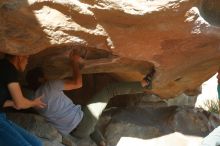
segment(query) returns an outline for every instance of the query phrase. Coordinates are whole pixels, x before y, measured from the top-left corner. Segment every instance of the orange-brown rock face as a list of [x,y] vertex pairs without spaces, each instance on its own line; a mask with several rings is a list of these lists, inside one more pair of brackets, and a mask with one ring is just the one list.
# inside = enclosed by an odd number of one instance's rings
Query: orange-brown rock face
[[182,92],[194,90],[203,82],[216,72],[220,63],[220,12],[219,14],[220,2],[217,0],[147,0],[127,1],[101,0],[97,1],[85,0],[80,1],[70,0],[10,0],[0,0],[0,51],[15,54],[35,54],[31,60],[31,65],[41,64],[47,66],[48,58],[52,58],[54,62],[58,62],[56,70],[63,72],[64,67],[69,65],[63,60],[73,48],[81,52],[82,56],[89,60],[86,62],[82,72],[87,73],[107,72],[114,73],[122,79],[131,80],[140,80],[150,68],[155,67],[156,71],[156,76],[153,85],[153,92],[165,98],[170,98]]

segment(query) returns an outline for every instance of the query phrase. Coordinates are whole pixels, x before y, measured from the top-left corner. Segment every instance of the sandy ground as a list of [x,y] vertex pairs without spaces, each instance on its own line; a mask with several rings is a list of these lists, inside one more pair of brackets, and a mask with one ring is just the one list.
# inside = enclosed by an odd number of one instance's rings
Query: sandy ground
[[183,135],[183,134],[177,132],[156,138],[150,139],[145,140],[136,138],[128,137],[122,137],[118,143],[117,146],[152,146],[199,146],[203,138],[199,137]]

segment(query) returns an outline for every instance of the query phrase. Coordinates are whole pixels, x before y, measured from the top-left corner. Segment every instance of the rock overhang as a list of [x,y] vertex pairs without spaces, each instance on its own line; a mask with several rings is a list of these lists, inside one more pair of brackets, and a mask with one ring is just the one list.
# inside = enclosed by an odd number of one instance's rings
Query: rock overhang
[[[68,53],[73,49],[77,49],[86,52],[90,52],[90,56],[97,56],[90,59],[83,69],[84,73],[93,73],[104,72],[117,74],[124,80],[140,80],[153,66],[156,70],[156,76],[153,82],[153,92],[164,98],[171,98],[183,92],[194,90],[203,82],[213,75],[219,67],[220,60],[219,45],[220,32],[219,25],[219,2],[216,0],[163,0],[158,1],[154,0],[148,1],[143,0],[135,2],[120,1],[90,1],[86,0],[80,1],[62,1],[56,0],[52,1],[46,0],[39,1],[35,0],[23,0],[19,1],[13,0],[4,0],[0,2],[0,40],[1,52],[13,54],[32,54],[30,66],[41,64],[48,58],[57,58],[57,62],[67,59]],[[68,63],[63,64],[68,68]],[[63,69],[60,68],[61,74]],[[55,68],[59,69],[59,65]]]

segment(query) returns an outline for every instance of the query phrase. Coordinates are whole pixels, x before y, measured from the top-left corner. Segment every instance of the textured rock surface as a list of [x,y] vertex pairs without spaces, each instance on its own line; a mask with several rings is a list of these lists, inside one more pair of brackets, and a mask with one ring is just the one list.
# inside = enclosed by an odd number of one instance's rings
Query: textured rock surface
[[[101,117],[99,121],[98,126],[104,135],[108,146],[127,146],[129,141],[129,144],[134,143],[142,145],[151,144],[155,146],[159,146],[164,145],[169,146],[174,145],[178,142],[183,146],[191,146],[194,142],[194,146],[198,146],[204,136],[205,136],[216,127],[220,125],[219,121],[219,117],[201,110],[197,110],[190,107],[159,107],[155,108],[144,106],[146,107],[137,107],[139,106],[131,107],[132,106],[124,108],[111,108],[105,111]],[[96,146],[89,138],[79,139],[69,136],[62,137],[55,129],[40,116],[28,113],[8,113],[8,118],[17,123],[29,131],[34,133],[44,141],[45,146],[64,146],[62,145],[71,146]]]
[[[104,114],[100,121],[101,121],[100,127],[102,127],[104,133],[108,143],[108,146],[114,146],[118,144],[122,146],[123,139],[127,138],[134,139],[134,140],[130,142],[135,142],[136,138],[138,142],[148,144],[152,143],[156,146],[160,146],[162,142],[165,145],[171,145],[177,142],[170,138],[171,134],[175,140],[175,138],[179,139],[179,143],[180,143],[184,146],[190,145],[190,141],[198,145],[200,142],[202,137],[206,136],[213,128],[220,124],[218,119],[214,120],[212,119],[214,116],[203,111],[197,110],[190,107],[173,107],[151,108],[147,108],[129,107],[127,108],[121,108],[110,111]],[[174,132],[178,132],[180,134],[174,134]],[[154,141],[150,139],[155,138]],[[128,140],[124,142],[129,142],[129,139]],[[192,137],[187,137],[190,135]],[[195,137],[200,137],[198,139]]]
[[62,143],[62,137],[54,127],[50,124],[46,122],[44,118],[40,116],[35,114],[25,113],[7,113],[8,118],[10,119],[30,132],[35,134],[39,137],[41,138],[44,143],[45,146],[64,146],[60,143]]
[[[153,66],[157,69],[156,77],[153,83],[154,87],[153,92],[164,98],[171,98],[187,90],[193,90],[198,87],[201,83],[213,75],[219,67],[220,60],[219,37],[220,39],[219,18],[219,0],[149,0],[127,1],[102,0],[96,1],[84,0],[80,1],[74,0],[56,0],[52,1],[48,0],[0,0],[0,51],[15,54],[35,54],[42,51],[40,54],[34,56],[32,60],[31,66],[42,63],[49,58],[53,58],[65,57],[71,49],[75,49],[84,48],[92,52],[95,50],[102,50],[108,53],[101,53],[93,59],[100,59],[89,63],[87,62],[83,69],[83,73],[106,72],[113,72],[124,79],[131,80],[139,80],[147,70]],[[87,58],[86,54],[81,55]],[[61,72],[65,69],[61,67]],[[57,62],[63,62],[58,59]]]

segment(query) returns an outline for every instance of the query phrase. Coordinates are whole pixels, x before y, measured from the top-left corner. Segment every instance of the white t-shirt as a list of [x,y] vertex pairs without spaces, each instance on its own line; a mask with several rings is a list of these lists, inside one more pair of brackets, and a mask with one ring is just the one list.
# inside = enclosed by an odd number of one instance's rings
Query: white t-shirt
[[53,81],[49,81],[43,85],[39,88],[37,90],[35,93],[35,97],[37,97],[43,95],[42,101],[47,104],[47,107],[43,109],[37,109],[37,110],[42,116],[46,117],[46,119],[56,127],[59,132],[65,135],[69,134],[75,127],[79,124],[83,117],[83,113],[80,105],[76,105],[63,93],[64,87],[64,82],[61,80],[57,80]]

